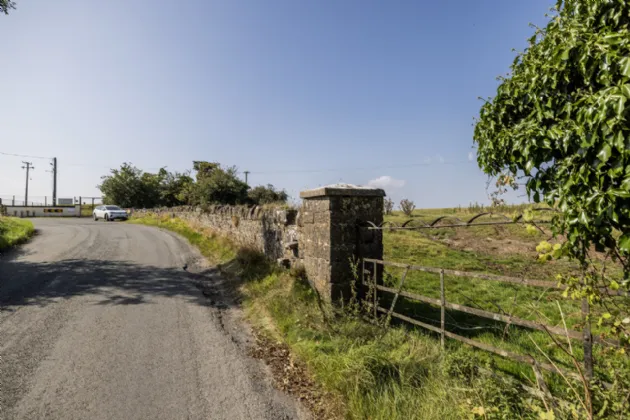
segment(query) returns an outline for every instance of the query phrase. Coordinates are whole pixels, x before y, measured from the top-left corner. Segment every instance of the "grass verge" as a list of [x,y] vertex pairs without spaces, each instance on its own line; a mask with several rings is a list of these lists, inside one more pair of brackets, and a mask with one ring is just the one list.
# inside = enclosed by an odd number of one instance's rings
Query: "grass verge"
[[175,232],[184,237],[193,245],[213,264],[222,264],[234,259],[236,257],[238,249],[230,240],[211,231],[203,229],[178,218],[172,218],[168,216],[156,216],[151,215],[140,217],[132,217],[127,223],[142,224],[162,228]]
[[0,217],[0,251],[20,244],[25,242],[34,234],[35,230],[31,221],[10,217]]
[[163,217],[147,216],[130,221],[172,230],[184,236],[210,260],[222,266],[225,274],[241,278],[240,292],[246,315],[261,336],[288,347],[296,361],[304,365],[307,373],[324,393],[327,406],[318,413],[317,418],[390,419],[523,418],[538,418],[542,405],[539,401],[526,395],[518,385],[507,385],[502,379],[482,373],[481,367],[493,368],[493,359],[479,358],[480,352],[448,342],[447,352],[441,352],[438,340],[433,336],[399,326],[385,329],[364,320],[360,304],[348,305],[334,317],[320,307],[317,296],[301,272],[283,270],[269,263],[256,252],[239,249],[229,241],[182,220]]

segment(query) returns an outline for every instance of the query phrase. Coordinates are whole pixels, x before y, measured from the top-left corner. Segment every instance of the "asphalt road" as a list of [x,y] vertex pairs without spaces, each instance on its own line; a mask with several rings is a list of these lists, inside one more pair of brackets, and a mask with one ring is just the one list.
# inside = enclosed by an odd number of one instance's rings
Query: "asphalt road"
[[[304,417],[298,405],[289,397],[273,389],[263,364],[247,356],[247,329],[238,322],[238,310],[217,291],[213,299],[206,298],[199,288],[206,292],[222,282],[217,273],[203,266],[203,259],[188,243],[174,234],[145,226],[80,219],[33,219],[38,233],[30,243],[0,258],[0,418],[15,419],[286,419]],[[198,271],[203,269],[204,275],[190,275],[182,268],[184,264]]]

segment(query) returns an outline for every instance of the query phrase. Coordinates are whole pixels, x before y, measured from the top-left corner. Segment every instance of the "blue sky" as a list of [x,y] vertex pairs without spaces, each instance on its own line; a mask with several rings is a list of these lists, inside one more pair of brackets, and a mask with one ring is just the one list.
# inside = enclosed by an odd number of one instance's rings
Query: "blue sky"
[[[96,187],[102,174],[126,161],[146,170],[167,166],[171,170],[191,169],[192,160],[216,161],[250,171],[250,185],[271,183],[297,197],[300,190],[338,182],[383,186],[393,199],[412,198],[420,208],[465,205],[472,201],[487,202],[486,178],[472,159],[472,123],[481,106],[478,96],[492,96],[497,88],[496,76],[507,72],[514,56],[511,48],[523,49],[532,30],[527,23],[545,24],[544,15],[555,0],[445,0],[439,1],[293,0],[167,1],[143,0],[102,2],[79,0],[17,0],[17,10],[0,18],[0,38],[4,40],[0,60],[2,79],[0,83],[0,152],[59,158],[59,197],[100,195]],[[52,195],[48,161],[0,155],[0,197],[24,194],[24,175],[20,161],[29,159],[35,165],[30,188],[30,196]],[[524,201],[514,193],[512,201]]]

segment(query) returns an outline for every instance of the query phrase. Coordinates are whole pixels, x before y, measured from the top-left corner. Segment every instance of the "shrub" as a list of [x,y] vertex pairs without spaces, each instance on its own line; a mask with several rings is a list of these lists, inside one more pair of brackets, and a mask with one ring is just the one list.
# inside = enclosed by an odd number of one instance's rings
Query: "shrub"
[[264,204],[279,203],[285,203],[288,199],[288,194],[283,190],[277,190],[273,185],[269,184],[266,186],[258,186],[248,191],[248,199],[251,204],[260,205]]
[[406,215],[411,217],[414,210],[416,206],[415,205],[413,201],[407,199],[403,199],[400,203],[400,208],[402,212]]
[[389,199],[385,199],[384,202],[384,214],[388,215],[392,214],[393,208],[394,208],[394,204],[393,200]]

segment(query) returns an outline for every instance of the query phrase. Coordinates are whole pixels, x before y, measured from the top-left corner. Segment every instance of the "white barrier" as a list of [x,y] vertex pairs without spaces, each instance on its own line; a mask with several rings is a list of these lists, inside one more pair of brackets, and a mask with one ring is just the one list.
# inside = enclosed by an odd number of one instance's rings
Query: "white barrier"
[[73,206],[5,206],[7,216],[22,217],[81,217],[81,207],[79,203]]

